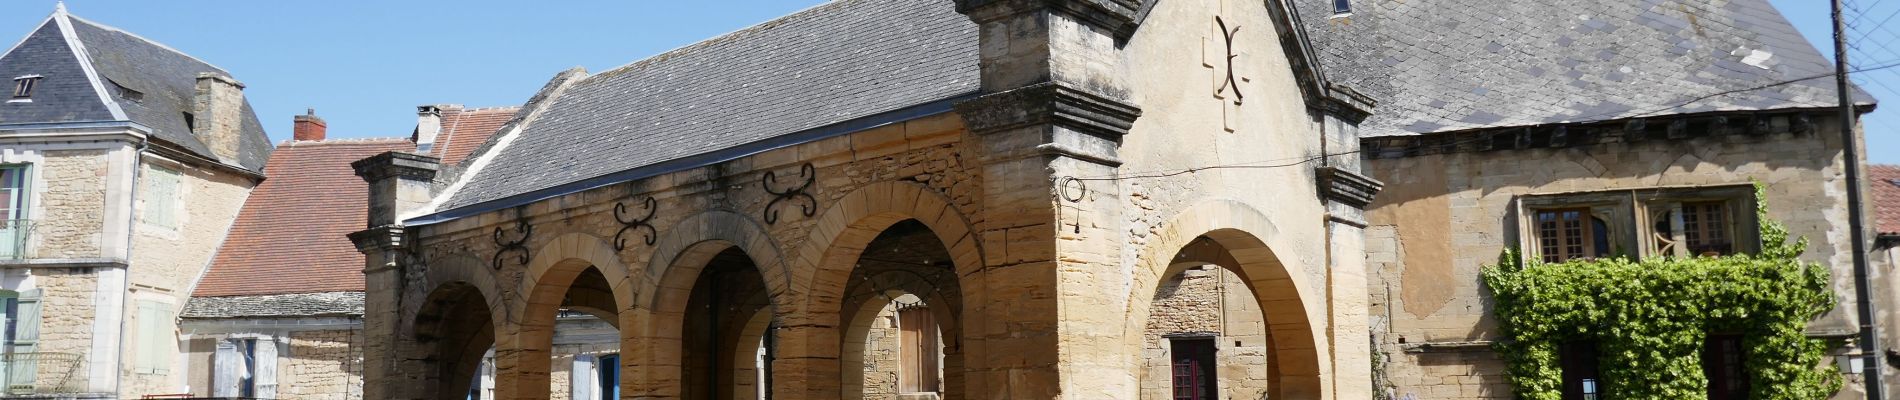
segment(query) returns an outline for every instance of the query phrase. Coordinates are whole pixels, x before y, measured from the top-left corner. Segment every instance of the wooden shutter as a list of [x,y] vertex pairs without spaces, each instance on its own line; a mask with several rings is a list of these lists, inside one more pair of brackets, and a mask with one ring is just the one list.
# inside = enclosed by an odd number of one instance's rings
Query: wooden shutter
[[278,343],[272,338],[256,339],[254,351],[253,375],[254,397],[264,399],[273,399],[277,397],[277,383]]
[[181,178],[179,173],[163,168],[154,167],[147,181],[150,185],[150,191],[142,197],[145,201],[143,216],[146,223],[169,228],[177,228],[178,224],[176,212],[180,193],[179,189]]
[[[17,302],[17,317],[11,351],[13,353],[27,356],[15,356],[14,360],[30,360],[31,354],[36,352],[41,320],[41,299],[43,291],[39,288],[18,293]],[[37,380],[37,364],[33,362],[16,362],[7,369],[8,377],[8,392],[32,392]]]
[[598,372],[594,370],[595,358],[591,355],[575,355],[570,372],[570,381],[571,387],[570,391],[571,399],[576,400],[592,400],[598,397],[593,392],[598,383],[594,382]]
[[237,397],[241,395],[240,390],[245,368],[244,357],[236,341],[229,339],[217,340],[213,363],[214,372],[212,384],[213,388],[212,397]]
[[163,303],[151,301],[137,301],[136,317],[138,329],[134,343],[137,347],[133,349],[135,357],[135,370],[140,373],[155,374],[164,374],[169,372],[169,356],[176,344],[174,336],[170,306]]

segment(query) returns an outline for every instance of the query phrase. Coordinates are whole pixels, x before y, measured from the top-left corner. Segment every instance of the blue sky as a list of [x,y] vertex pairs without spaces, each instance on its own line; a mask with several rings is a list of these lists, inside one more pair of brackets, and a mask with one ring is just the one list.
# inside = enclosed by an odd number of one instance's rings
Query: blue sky
[[[289,135],[290,117],[312,107],[329,122],[331,137],[407,137],[414,124],[414,105],[458,102],[472,107],[520,104],[556,72],[576,65],[598,72],[815,5],[819,0],[628,1],[586,0],[551,2],[472,1],[452,2],[180,0],[72,0],[67,7],[76,15],[137,33],[192,54],[230,71],[249,86],[245,91],[276,141]],[[1900,2],[1849,1],[1875,7],[1849,14],[1866,13],[1857,30],[1870,32],[1849,60],[1900,61],[1900,39],[1900,17],[1889,28],[1879,23],[1900,10]],[[1770,0],[1825,54],[1832,55],[1827,2],[1819,0]],[[1870,161],[1900,165],[1900,111],[1885,106],[1866,120]],[[0,40],[16,40],[52,11],[53,1],[14,1],[0,3]],[[1900,93],[1881,86],[1900,88],[1900,68],[1860,75],[1856,80],[1882,100],[1900,101]]]

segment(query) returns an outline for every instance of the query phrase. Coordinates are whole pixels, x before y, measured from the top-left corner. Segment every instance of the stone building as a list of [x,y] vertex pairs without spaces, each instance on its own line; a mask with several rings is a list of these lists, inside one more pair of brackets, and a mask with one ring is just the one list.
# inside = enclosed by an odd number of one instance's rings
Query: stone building
[[[1831,266],[1835,308],[1808,326],[1811,338],[1858,339],[1856,283],[1848,235],[1845,171],[1862,163],[1844,161],[1842,143],[1831,65],[1764,0],[1653,3],[1541,1],[1356,2],[1332,17],[1307,16],[1328,76],[1386,101],[1361,126],[1360,146],[1368,175],[1387,184],[1367,213],[1366,240],[1372,334],[1381,358],[1382,391],[1403,398],[1514,398],[1503,361],[1490,347],[1500,336],[1490,296],[1478,274],[1507,248],[1521,248],[1526,258],[1547,261],[1625,255],[1642,258],[1747,253],[1760,246],[1752,182],[1765,184],[1768,216],[1813,242],[1803,259]],[[1703,366],[1715,371],[1740,371],[1746,353],[1713,341]],[[1590,367],[1565,369],[1566,398],[1584,398],[1598,380]],[[1743,398],[1747,385],[1736,373],[1711,377],[1711,399]],[[1849,368],[1841,398],[1861,398],[1861,375]],[[1861,113],[1873,109],[1872,97],[1855,91]],[[1312,8],[1332,10],[1345,2],[1314,3]],[[1851,345],[1835,349],[1838,356],[1855,351]]]
[[492,380],[494,399],[540,399],[556,394],[563,337],[554,327],[565,312],[596,316],[613,328],[619,354],[594,367],[621,398],[986,398],[991,399],[1208,398],[1220,391],[1278,398],[1361,399],[1371,395],[1361,211],[1379,184],[1357,174],[1358,156],[1324,157],[1358,148],[1357,126],[1371,102],[1326,80],[1290,3],[1211,0],[1133,1],[840,0],[596,74],[577,69],[557,74],[495,137],[457,164],[397,151],[354,163],[369,186],[369,228],[350,235],[366,258],[364,396],[381,399],[453,399]]
[[254,185],[272,148],[244,96],[242,84],[226,71],[138,35],[73,16],[61,6],[0,58],[0,74],[12,80],[10,95],[0,107],[0,193],[5,193],[0,226],[0,297],[7,322],[0,356],[5,396],[38,396],[54,393],[77,398],[110,398],[165,391],[183,377],[172,361],[177,351],[174,318]]
[[[327,139],[327,124],[314,114],[295,116],[292,140],[279,143],[263,171],[272,177],[255,188],[180,316],[181,359],[174,362],[186,371],[174,390],[157,394],[212,398],[363,399],[363,254],[356,251],[345,235],[362,228],[368,211],[360,206],[368,185],[353,173],[350,162],[391,151],[439,155],[446,159],[463,159],[516,114],[518,107],[470,108],[445,104],[418,107],[418,130],[409,138]],[[561,317],[555,340],[557,373],[551,387],[553,398],[591,399],[596,358],[617,352],[619,341],[609,325],[587,314],[567,313]],[[433,151],[420,148],[418,141],[432,143]]]
[[1872,212],[1869,217],[1874,221],[1875,243],[1870,274],[1879,289],[1874,292],[1883,308],[1878,310],[1882,335],[1884,352],[1881,356],[1884,379],[1889,395],[1900,390],[1900,365],[1900,328],[1900,165],[1875,165],[1867,165],[1867,179],[1871,188],[1869,193]]

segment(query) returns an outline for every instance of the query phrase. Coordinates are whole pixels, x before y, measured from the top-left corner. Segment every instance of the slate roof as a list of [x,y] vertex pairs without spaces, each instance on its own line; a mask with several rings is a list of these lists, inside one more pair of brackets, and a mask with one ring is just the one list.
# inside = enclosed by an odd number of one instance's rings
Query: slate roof
[[472,165],[461,190],[451,193],[439,210],[454,209],[676,159],[698,155],[926,103],[971,94],[978,90],[977,26],[953,9],[954,2],[939,0],[839,0],[581,79],[547,102],[531,121],[485,165]]
[[[1612,120],[1647,115],[1835,106],[1831,65],[1765,0],[1687,1],[1639,0],[1617,1],[1535,0],[1362,0],[1354,3],[1351,16],[1332,18],[1332,0],[1297,0],[1311,39],[1322,55],[1322,68],[1331,82],[1345,84],[1380,101],[1373,115],[1361,127],[1363,136],[1412,135],[1490,127]],[[1872,98],[1857,90],[1857,103],[1871,104]],[[1815,77],[1790,84],[1747,90],[1786,81]],[[1702,98],[1733,89],[1745,92]]]
[[[70,15],[62,7],[0,59],[0,79],[34,74],[43,76],[30,103],[0,103],[0,124],[82,122],[127,120],[153,129],[151,137],[208,159],[218,159],[188,128],[183,115],[191,111],[197,76],[204,72],[230,77],[231,73],[161,44],[125,31]],[[254,172],[262,169],[272,149],[269,140],[247,101],[243,104],[239,153],[234,165]],[[142,94],[138,100],[125,98],[123,87]],[[114,116],[116,107],[124,118]]]
[[388,151],[414,151],[414,143],[404,139],[362,139],[358,140],[292,141],[282,143],[271,157],[264,171],[269,177],[252,191],[211,265],[192,295],[196,297],[218,297],[352,291],[364,291],[363,267],[364,257],[345,235],[362,229],[367,220],[367,210],[362,204],[367,195],[367,183],[355,175],[351,162]]
[[196,297],[189,299],[180,317],[191,319],[293,317],[313,317],[328,316],[339,317],[362,316],[364,308],[364,292],[338,292],[274,295],[219,297]]
[[1869,184],[1872,188],[1870,197],[1873,203],[1875,228],[1876,233],[1895,234],[1900,236],[1900,165],[1871,164],[1867,166]]
[[439,158],[444,165],[459,165],[520,111],[521,107],[467,108],[454,107],[441,109],[441,130],[436,137],[436,141],[430,155]]

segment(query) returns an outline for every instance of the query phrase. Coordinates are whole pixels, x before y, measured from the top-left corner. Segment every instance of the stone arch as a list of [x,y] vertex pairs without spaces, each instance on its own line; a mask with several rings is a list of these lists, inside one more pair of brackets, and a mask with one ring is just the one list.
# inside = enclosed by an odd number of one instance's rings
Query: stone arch
[[[941,305],[929,308],[930,312],[938,322],[939,330],[947,342],[958,340],[953,336],[961,330],[961,305],[946,298],[926,279],[922,279],[907,271],[885,271],[869,278],[869,283],[855,284],[848,290],[843,304],[856,306],[844,308],[840,316],[842,341],[839,356],[842,385],[841,394],[843,399],[863,399],[864,386],[863,361],[866,336],[881,311],[890,305],[890,301],[878,302],[877,298],[892,300],[907,294],[920,298],[927,304]],[[945,384],[962,381],[962,356],[955,354],[945,354],[944,378]],[[963,396],[965,388],[949,386],[946,396]],[[955,345],[947,344],[946,348],[955,349]]]
[[[634,296],[626,267],[607,240],[592,235],[580,233],[568,233],[556,237],[540,247],[528,264],[520,285],[516,289],[521,301],[511,303],[514,313],[509,319],[512,324],[496,342],[496,366],[498,378],[498,399],[536,399],[549,397],[552,351],[552,338],[559,309],[570,300],[568,294],[576,279],[591,271],[598,273],[612,294],[586,293],[578,297],[590,302],[588,310],[594,313],[624,310]],[[602,315],[602,319],[622,328],[626,320],[618,316]]]
[[413,342],[396,347],[402,354],[398,362],[415,364],[415,369],[424,372],[423,382],[401,390],[415,391],[416,397],[447,400],[464,398],[488,349],[493,345],[507,324],[499,288],[496,284],[493,272],[487,265],[470,256],[454,255],[432,261],[422,274],[420,285],[426,289],[410,311],[408,332]]
[[867,185],[844,196],[818,216],[804,243],[793,254],[798,254],[793,271],[803,275],[798,276],[799,287],[810,288],[811,292],[806,294],[803,310],[814,310],[822,314],[838,308],[854,263],[868,244],[887,228],[906,219],[915,219],[930,229],[949,252],[963,290],[969,291],[977,287],[970,277],[982,268],[981,245],[967,217],[953,206],[947,197],[927,187],[909,182],[887,181]]
[[[624,377],[654,384],[643,385],[641,396],[672,398],[698,394],[700,386],[687,387],[697,376],[688,373],[711,373],[709,383],[734,383],[730,378],[739,368],[718,368],[721,362],[729,364],[740,361],[739,352],[749,338],[755,342],[768,333],[766,328],[777,318],[776,311],[787,290],[784,285],[782,262],[777,248],[757,225],[737,214],[724,211],[710,211],[690,217],[678,230],[667,232],[657,244],[645,278],[655,284],[638,299],[638,337],[628,339],[622,354],[628,363]],[[737,303],[762,305],[762,309],[735,318],[742,323],[738,332],[715,333],[708,345],[729,353],[722,360],[708,363],[709,371],[690,370],[699,366],[687,359],[687,346],[691,339],[686,324],[696,316],[687,314],[696,292],[701,289],[703,273],[720,261],[722,254],[742,256],[758,274],[757,281],[737,280],[757,283],[757,290],[720,294],[713,297],[736,299]],[[705,396],[733,395],[734,385],[727,384],[709,391]],[[763,324],[756,324],[756,315],[764,315]],[[719,321],[718,316],[697,315]]]
[[[791,274],[777,242],[757,220],[731,211],[712,210],[696,214],[680,221],[662,235],[653,248],[651,259],[643,273],[631,277],[642,280],[642,287],[667,287],[668,279],[683,279],[676,276],[687,275],[683,278],[689,287],[694,274],[674,274],[673,268],[684,266],[692,268],[694,273],[726,246],[739,248],[749,256],[766,280],[765,284],[776,306],[784,303],[783,297],[790,292]],[[663,290],[653,290],[637,294],[634,301],[635,306],[656,309]],[[715,248],[703,248],[708,243],[716,243]],[[696,255],[705,259],[692,260]]]
[[[1229,269],[1242,278],[1264,314],[1269,334],[1269,387],[1273,398],[1324,398],[1330,363],[1324,348],[1328,343],[1323,329],[1327,320],[1324,310],[1314,309],[1325,303],[1317,289],[1305,281],[1306,271],[1275,253],[1274,248],[1295,249],[1265,214],[1246,204],[1230,200],[1210,200],[1192,206],[1169,220],[1142,250],[1129,303],[1130,314],[1124,336],[1128,342],[1124,345],[1131,365],[1139,364],[1142,335],[1150,316],[1149,301],[1165,277],[1183,271],[1194,263],[1216,264]],[[1223,254],[1210,254],[1192,249],[1197,241],[1216,243]]]
[[[914,219],[930,231],[948,253],[959,292],[960,312],[968,312],[971,304],[980,304],[982,257],[981,245],[968,218],[953,205],[948,197],[925,186],[903,181],[886,181],[866,185],[832,202],[814,221],[805,241],[794,252],[793,268],[798,288],[808,288],[797,309],[780,312],[786,319],[787,336],[800,338],[796,344],[781,347],[781,360],[794,363],[805,375],[790,390],[798,390],[813,398],[838,398],[842,396],[840,346],[843,323],[840,319],[854,266],[867,246],[882,233],[897,223]],[[945,330],[946,381],[963,373],[961,360],[950,365],[949,359],[981,359],[982,355],[963,347],[974,334],[968,324],[962,324],[954,331]],[[969,392],[976,388],[956,387],[951,392]],[[974,380],[963,380],[964,385],[975,385]]]

